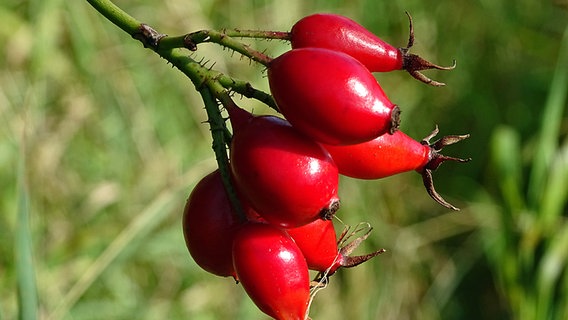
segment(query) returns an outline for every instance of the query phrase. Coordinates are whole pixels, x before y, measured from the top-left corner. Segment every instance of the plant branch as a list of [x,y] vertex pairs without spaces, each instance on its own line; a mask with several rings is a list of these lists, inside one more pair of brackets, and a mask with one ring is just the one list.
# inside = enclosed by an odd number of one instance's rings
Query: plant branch
[[[212,147],[213,148],[218,165],[223,184],[227,193],[229,199],[233,208],[241,220],[246,221],[247,219],[237,195],[233,187],[229,165],[229,159],[227,153],[227,149],[228,141],[226,141],[226,133],[227,129],[225,123],[218,106],[215,96],[220,95],[224,96],[224,100],[229,99],[229,103],[233,103],[227,93],[220,93],[210,89],[208,85],[199,91],[205,104],[213,142]],[[209,81],[208,84],[217,84],[217,82]]]
[[284,40],[289,41],[291,36],[290,32],[273,31],[251,30],[229,29],[222,32],[231,37],[236,38],[255,38],[273,40]]
[[90,4],[109,20],[136,39],[142,42],[144,46],[151,49],[183,73],[190,79],[201,96],[204,103],[213,141],[212,146],[225,188],[235,211],[242,219],[246,219],[240,203],[232,186],[227,151],[230,135],[220,111],[217,101],[218,99],[223,105],[234,104],[223,83],[227,86],[242,91],[242,95],[255,97],[270,102],[265,93],[254,89],[244,82],[234,80],[216,71],[203,67],[200,63],[185,55],[175,48],[164,49],[159,47],[160,40],[167,37],[149,26],[139,22],[117,7],[109,0],[87,0]]
[[221,73],[219,73],[215,78],[222,86],[233,91],[242,95],[248,98],[252,98],[261,102],[278,112],[279,110],[273,98],[270,94],[254,88],[249,82],[238,80]]
[[92,5],[95,9],[114,24],[130,35],[134,35],[138,29],[141,23],[125,12],[109,0],[87,0],[88,3]]
[[248,45],[235,40],[231,35],[235,34],[239,37],[248,36],[257,38],[274,36],[275,34],[282,37],[280,34],[285,34],[287,33],[252,31],[240,33],[234,30],[229,33],[224,30],[223,31],[209,30],[202,30],[199,31],[180,36],[174,37],[165,36],[159,40],[158,46],[158,50],[161,50],[177,48],[186,48],[192,51],[197,50],[197,45],[201,43],[212,42],[240,53],[249,58],[266,66],[269,64],[272,58],[261,52],[253,49]]

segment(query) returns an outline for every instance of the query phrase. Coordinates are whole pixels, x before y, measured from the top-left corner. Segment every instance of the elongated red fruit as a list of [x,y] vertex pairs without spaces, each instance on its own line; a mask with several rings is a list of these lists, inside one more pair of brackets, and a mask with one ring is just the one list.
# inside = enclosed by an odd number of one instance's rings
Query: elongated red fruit
[[300,227],[286,229],[287,233],[292,237],[302,252],[307,262],[309,269],[325,273],[329,276],[336,272],[340,267],[350,268],[358,265],[384,252],[384,248],[369,254],[358,256],[349,256],[354,249],[364,240],[368,237],[369,232],[351,242],[345,246],[339,249],[333,222],[330,220],[319,219],[315,221]]
[[445,207],[455,210],[460,210],[447,202],[435,191],[432,180],[432,172],[442,163],[449,160],[461,162],[465,162],[471,160],[444,156],[439,153],[443,147],[456,143],[469,137],[469,135],[454,135],[446,136],[431,144],[429,141],[439,132],[437,127],[432,133],[421,141],[417,141],[402,132],[398,131],[391,135],[383,135],[371,141],[359,144],[346,146],[335,146],[329,145],[325,146],[332,156],[338,167],[340,174],[361,179],[378,179],[404,172],[415,170],[421,174],[429,195],[436,201]]
[[240,282],[251,299],[263,312],[276,319],[289,320],[305,320],[310,297],[309,285],[310,281],[308,267],[300,249],[285,231],[272,225],[257,223],[248,223],[239,229],[233,243],[233,260],[235,269]]
[[270,223],[286,227],[293,227],[305,224],[323,217],[330,218],[339,207],[339,199],[337,194],[339,176],[337,168],[328,152],[319,144],[299,132],[285,120],[274,116],[253,116],[244,110],[236,106],[228,108],[234,133],[230,153],[230,165],[237,188],[259,214]]
[[282,114],[297,129],[317,141],[328,144],[339,145],[359,143],[370,140],[384,133],[397,131],[399,123],[399,108],[389,100],[382,89],[368,69],[353,57],[341,52],[318,48],[303,48],[289,51],[271,61],[268,68],[268,76],[271,92]]
[[232,209],[223,185],[219,171],[217,169],[200,180],[191,193],[185,205],[182,222],[185,242],[191,256],[200,267],[213,274],[224,277],[231,276],[236,277],[232,261],[232,241],[237,228],[243,223]]
[[325,48],[346,53],[357,59],[373,72],[384,72],[404,69],[417,79],[428,84],[442,87],[443,83],[432,80],[420,73],[421,70],[431,69],[450,70],[456,66],[445,67],[439,66],[427,61],[416,55],[408,53],[414,42],[414,33],[411,18],[409,14],[410,24],[410,34],[407,48],[396,48],[383,40],[356,22],[344,16],[333,14],[323,14],[319,13],[305,17],[298,21],[292,28],[290,34],[292,48],[301,48],[310,47]]

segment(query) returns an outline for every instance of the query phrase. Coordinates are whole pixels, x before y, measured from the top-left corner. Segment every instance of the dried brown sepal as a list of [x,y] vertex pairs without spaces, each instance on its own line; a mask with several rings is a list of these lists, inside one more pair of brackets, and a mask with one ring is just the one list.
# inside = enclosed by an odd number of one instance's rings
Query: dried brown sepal
[[469,138],[470,134],[462,135],[451,135],[445,136],[430,144],[431,139],[438,134],[439,130],[437,125],[432,133],[426,137],[420,142],[424,145],[428,145],[431,149],[431,158],[425,166],[419,171],[422,177],[424,185],[431,198],[441,205],[452,210],[459,211],[460,209],[446,201],[435,189],[433,181],[432,172],[438,168],[443,162],[450,161],[460,162],[462,163],[471,161],[471,158],[464,159],[460,158],[446,156],[439,153],[444,147],[454,144],[465,139]]
[[399,49],[403,56],[403,62],[402,69],[407,71],[411,76],[420,81],[427,84],[434,86],[444,86],[445,83],[440,82],[430,79],[419,71],[432,69],[443,70],[453,70],[456,66],[456,61],[454,60],[452,66],[443,66],[437,65],[426,60],[417,55],[409,53],[410,49],[414,44],[414,32],[412,18],[410,14],[407,11],[406,13],[409,19],[409,39],[406,47],[399,48]]
[[[385,249],[381,249],[364,255],[356,256],[349,256],[370,234],[372,227],[369,227],[364,234],[358,237],[354,240],[344,245],[348,238],[365,229],[356,228],[354,231],[350,231],[352,227],[348,227],[343,230],[338,239],[337,243],[340,247],[337,257],[340,267],[345,268],[350,268],[361,264],[385,252]],[[338,268],[331,268],[324,272],[319,272],[314,279],[311,284],[312,289],[321,286],[323,280],[325,280],[336,272]]]
[[400,108],[396,105],[395,105],[392,111],[391,116],[391,120],[390,125],[389,134],[393,134],[397,131],[399,130],[400,122],[401,122],[400,117],[401,112]]
[[428,194],[429,194],[431,198],[439,204],[447,208],[453,210],[457,211],[461,210],[448,202],[435,190],[432,177],[432,170],[428,169],[424,169],[421,174],[423,179],[423,182]]
[[336,200],[331,203],[328,207],[324,208],[320,211],[320,217],[325,220],[331,220],[339,209],[340,205],[340,201]]
[[[351,254],[363,241],[367,239],[370,234],[372,230],[372,227],[369,227],[369,228],[365,233],[354,240],[341,247],[339,251],[342,255],[346,256]],[[341,237],[340,237],[339,241],[343,240],[344,235],[343,232]]]
[[346,256],[345,255],[343,263],[340,265],[345,268],[349,268],[354,267],[367,261],[374,257],[379,255],[385,252],[387,250],[383,249],[380,249],[376,251],[365,255],[353,256]]
[[350,268],[358,265],[369,260],[370,259],[386,251],[385,249],[381,249],[371,253],[363,255],[357,256],[349,256],[363,241],[367,239],[371,232],[373,228],[369,228],[369,229],[366,233],[345,245],[339,251],[340,255],[343,257],[343,261],[341,262],[341,266],[346,268]]

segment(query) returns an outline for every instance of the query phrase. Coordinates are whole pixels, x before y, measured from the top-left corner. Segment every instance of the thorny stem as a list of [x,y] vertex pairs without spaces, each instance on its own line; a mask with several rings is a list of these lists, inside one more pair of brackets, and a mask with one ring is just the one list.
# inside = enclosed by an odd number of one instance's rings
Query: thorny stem
[[213,141],[212,147],[214,151],[225,190],[233,208],[242,221],[246,221],[247,219],[241,204],[231,182],[231,177],[227,152],[226,130],[225,121],[222,116],[219,109],[214,95],[209,87],[205,87],[198,91],[201,95],[205,105]]
[[149,26],[139,22],[108,0],[87,0],[95,9],[113,23],[139,41],[147,48],[151,49],[178,69],[188,77],[202,96],[207,114],[213,140],[212,146],[223,181],[226,190],[234,209],[242,219],[246,218],[231,183],[227,151],[227,147],[230,136],[216,100],[219,100],[223,105],[234,104],[227,91],[226,87],[245,95],[273,104],[267,94],[257,90],[245,82],[236,80],[217,72],[204,67],[196,61],[174,48],[159,48],[160,41],[167,37]]
[[414,44],[414,31],[412,19],[411,15],[406,11],[409,21],[409,39],[406,47],[399,48],[399,49],[403,56],[403,69],[407,71],[411,76],[420,81],[433,86],[445,86],[445,83],[440,82],[430,79],[419,71],[431,69],[446,70],[453,70],[456,66],[456,61],[454,60],[452,65],[446,67],[437,65],[430,62],[424,59],[417,55],[409,53],[410,49]]
[[240,80],[235,79],[226,75],[222,73],[218,73],[215,78],[224,88],[229,89],[246,97],[255,99],[263,103],[276,111],[279,111],[275,101],[271,95],[260,90],[256,89],[248,82]]
[[[166,36],[161,38],[157,46],[160,50],[178,48],[186,48],[192,51],[197,50],[197,45],[201,43],[213,42],[240,53],[249,58],[266,66],[269,64],[272,58],[265,54],[251,48],[250,46],[236,40],[230,35],[235,34],[239,37],[239,33],[235,31],[230,33],[224,30],[223,31],[209,30],[203,30],[176,37],[170,37]],[[274,34],[280,34],[276,32],[259,32],[251,33],[242,33],[245,35],[250,35],[253,37],[261,37],[261,35],[270,36]]]
[[[202,68],[202,72],[207,73],[206,76],[214,81],[218,81],[224,87],[232,90],[249,98],[253,98],[262,102],[277,111],[278,109],[274,100],[270,94],[264,92],[254,88],[250,83],[232,78],[220,72],[209,69],[205,69],[199,62],[198,66]],[[176,48],[163,48],[162,42],[170,38],[165,35],[161,34],[146,24],[141,24],[138,30],[133,35],[133,37],[141,41],[144,45],[144,46],[152,49],[166,59],[171,62],[164,54],[172,51]],[[231,39],[229,43],[239,43]],[[255,51],[251,49],[250,51]]]
[[434,130],[426,137],[421,142],[421,144],[429,146],[431,149],[431,158],[429,161],[419,172],[422,176],[424,185],[431,198],[441,205],[451,210],[459,211],[460,209],[447,202],[435,189],[433,181],[432,172],[438,168],[443,162],[447,161],[466,162],[471,161],[471,158],[464,159],[460,158],[446,156],[439,153],[444,147],[454,144],[465,139],[469,138],[470,134],[462,135],[451,135],[445,136],[430,144],[430,140],[437,135],[439,130],[437,125]]
[[[290,40],[291,35],[290,32],[270,31],[252,30],[228,29],[224,29],[219,31],[211,30],[201,30],[192,34],[198,34],[201,33],[206,34],[217,33],[233,38],[256,38],[268,40]],[[199,41],[199,39],[192,39],[191,33],[182,36],[170,37],[161,44],[173,48],[186,48],[193,51],[196,47],[191,45],[192,42],[195,45],[204,42],[215,42],[216,39],[208,39],[205,41]],[[190,44],[189,40],[193,40]]]
[[231,37],[236,38],[240,37],[241,38],[256,38],[272,40],[290,40],[291,35],[290,32],[274,31],[250,30],[230,29],[226,29],[222,31],[222,32]]

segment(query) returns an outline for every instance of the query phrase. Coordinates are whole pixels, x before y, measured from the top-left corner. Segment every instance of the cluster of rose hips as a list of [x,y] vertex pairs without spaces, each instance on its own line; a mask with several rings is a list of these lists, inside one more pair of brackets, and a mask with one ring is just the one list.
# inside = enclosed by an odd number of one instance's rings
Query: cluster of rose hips
[[[283,118],[266,115],[254,115],[234,104],[226,105],[233,132],[230,148],[230,178],[233,190],[226,189],[219,169],[211,173],[197,184],[187,201],[183,218],[184,236],[191,256],[204,270],[219,276],[232,277],[241,284],[249,296],[262,311],[277,319],[306,319],[311,298],[309,269],[316,271],[325,277],[332,275],[338,268],[355,266],[381,253],[382,249],[363,256],[349,256],[355,247],[367,237],[367,233],[342,247],[344,235],[337,238],[332,219],[339,207],[338,186],[339,174],[362,179],[377,179],[413,170],[422,174],[426,188],[434,200],[451,209],[457,209],[437,194],[432,183],[431,171],[447,160],[464,162],[468,160],[443,156],[439,152],[443,147],[465,139],[467,135],[446,136],[433,143],[429,142],[438,129],[421,141],[414,140],[399,130],[399,107],[390,101],[371,73],[404,69],[421,81],[435,85],[444,85],[424,77],[420,70],[454,68],[437,66],[407,52],[413,43],[412,27],[408,47],[398,49],[386,43],[350,19],[333,14],[316,14],[300,19],[290,31],[291,49],[268,63],[268,79],[271,93]],[[238,199],[239,206],[230,201],[231,194]]]

